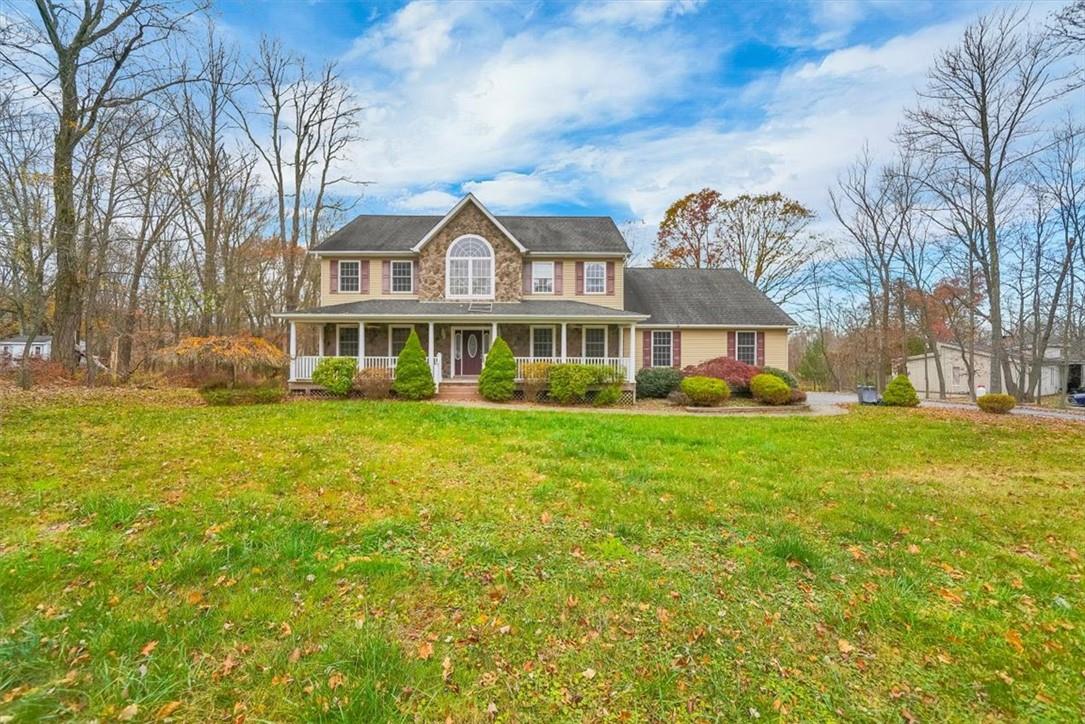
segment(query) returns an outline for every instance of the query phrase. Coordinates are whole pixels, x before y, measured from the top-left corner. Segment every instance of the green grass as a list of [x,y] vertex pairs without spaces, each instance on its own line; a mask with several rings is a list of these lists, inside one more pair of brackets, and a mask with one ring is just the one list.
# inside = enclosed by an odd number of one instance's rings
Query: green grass
[[1085,715],[1085,487],[1083,428],[874,408],[826,418],[713,418],[572,414],[347,401],[218,408],[88,399],[7,407],[0,424],[0,717],[108,719],[124,712],[148,721],[171,701],[175,719],[203,721],[244,714],[251,720],[486,720],[539,720],[874,719],[878,720],[1077,719]]

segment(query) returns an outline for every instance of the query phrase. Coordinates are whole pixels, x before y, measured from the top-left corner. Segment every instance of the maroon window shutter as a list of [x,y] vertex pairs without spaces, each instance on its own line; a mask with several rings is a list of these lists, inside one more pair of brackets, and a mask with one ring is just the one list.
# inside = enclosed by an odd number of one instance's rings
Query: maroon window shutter
[[584,264],[581,260],[576,263],[576,295],[584,295]]
[[360,259],[360,292],[363,294],[369,294],[369,281],[370,261],[367,259]]
[[642,364],[643,367],[652,367],[651,348],[652,330],[643,330],[642,333],[643,351]]
[[672,365],[676,368],[681,368],[681,331],[676,329],[673,333],[672,342]]
[[523,261],[522,284],[522,292],[525,294],[530,294],[532,289],[532,285],[531,262],[527,261]]
[[554,261],[554,291],[556,295],[563,295],[564,261]]
[[727,356],[732,359],[736,359],[736,335],[735,331],[727,331]]
[[330,293],[337,293],[339,286],[339,264],[338,260],[332,260],[330,263]]
[[758,367],[764,367],[765,363],[764,333],[760,332],[755,332],[756,346],[756,359]]
[[386,294],[390,293],[391,280],[390,261],[385,259],[382,263],[382,292]]
[[608,261],[606,265],[606,295],[614,295],[615,291],[615,265],[613,261]]

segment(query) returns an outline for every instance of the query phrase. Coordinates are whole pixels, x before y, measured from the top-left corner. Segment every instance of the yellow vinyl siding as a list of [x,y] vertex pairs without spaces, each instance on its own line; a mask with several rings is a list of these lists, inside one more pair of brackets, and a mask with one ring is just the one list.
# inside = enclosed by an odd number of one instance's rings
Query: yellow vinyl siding
[[[787,331],[782,329],[762,330],[753,327],[727,328],[679,328],[675,331],[681,331],[681,367],[693,365],[728,354],[728,332],[740,329],[744,331],[756,331],[765,336],[765,365],[788,370]],[[649,334],[652,330],[639,328],[636,332],[635,365],[638,370],[643,367],[644,334]]]
[[786,330],[764,330],[764,358],[765,366],[773,367],[784,370],[788,370],[788,334]]
[[[617,309],[624,309],[624,294],[623,263],[621,259],[554,259],[556,273],[563,272],[562,294],[524,294],[522,298],[536,300],[573,300],[605,307]],[[576,294],[576,261],[600,261],[604,262],[612,261],[615,266],[614,295],[600,294]],[[539,261],[550,261],[550,259],[535,259]]]
[[[355,293],[331,292],[331,258],[320,258],[321,280],[321,305],[334,305],[379,298],[418,299],[417,293],[411,294],[404,293],[382,294],[382,263],[386,259],[374,258],[363,258],[352,257],[336,259],[336,261],[360,261],[361,265],[369,264],[369,279],[368,294]],[[416,277],[414,281],[415,291],[417,292],[419,281],[417,277],[418,267],[416,262],[415,269]],[[402,256],[396,260],[405,260]]]

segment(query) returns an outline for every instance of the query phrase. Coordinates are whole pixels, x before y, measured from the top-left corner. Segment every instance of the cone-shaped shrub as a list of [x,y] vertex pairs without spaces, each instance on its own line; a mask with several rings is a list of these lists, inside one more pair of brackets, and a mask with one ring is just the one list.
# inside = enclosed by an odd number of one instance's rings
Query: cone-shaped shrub
[[435,392],[435,386],[430,368],[416,331],[412,329],[409,337],[397,360],[396,375],[393,388],[399,397],[411,400],[427,399],[433,396]]
[[883,394],[883,404],[890,406],[900,406],[913,407],[918,405],[920,401],[916,392],[907,375],[901,374],[890,381]]
[[487,400],[498,402],[506,401],[512,398],[515,386],[516,364],[513,354],[508,345],[501,337],[496,337],[486,357],[479,379],[479,392]]

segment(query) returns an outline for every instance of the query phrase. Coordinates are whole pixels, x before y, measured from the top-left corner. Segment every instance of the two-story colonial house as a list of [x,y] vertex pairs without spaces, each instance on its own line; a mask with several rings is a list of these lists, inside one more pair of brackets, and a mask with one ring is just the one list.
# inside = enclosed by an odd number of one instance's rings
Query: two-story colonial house
[[500,335],[510,346],[520,367],[531,360],[574,361],[616,367],[631,384],[638,369],[647,366],[681,367],[726,355],[760,366],[787,367],[787,334],[796,322],[735,270],[627,268],[630,250],[610,217],[534,216],[494,216],[470,193],[444,216],[364,215],[356,218],[309,251],[320,259],[321,306],[276,315],[290,322],[290,382],[293,389],[306,389],[315,364],[325,355],[357,357],[359,366],[392,368],[412,329],[417,331],[438,382],[475,381],[493,339]]

